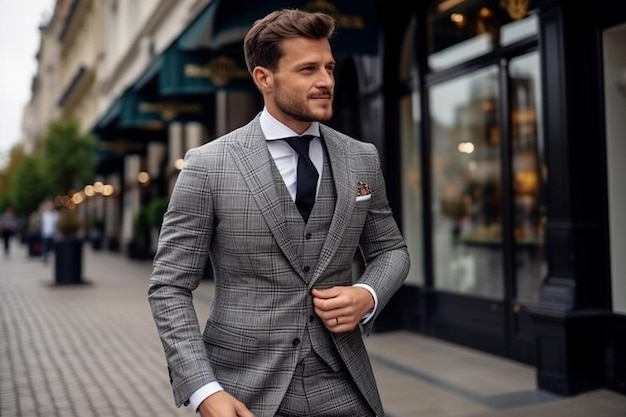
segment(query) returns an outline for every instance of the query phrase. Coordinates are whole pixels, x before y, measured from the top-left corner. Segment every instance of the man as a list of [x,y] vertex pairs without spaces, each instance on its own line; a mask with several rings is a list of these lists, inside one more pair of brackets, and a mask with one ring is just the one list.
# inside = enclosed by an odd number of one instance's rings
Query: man
[[[243,41],[247,67],[264,99],[265,109],[247,125],[188,153],[165,214],[149,289],[149,299],[165,352],[177,406],[190,403],[203,417],[228,416],[383,416],[383,410],[362,336],[407,276],[409,264],[405,243],[391,214],[375,146],[348,137],[320,123],[331,119],[335,64],[329,43],[335,24],[329,15],[282,9],[256,22]],[[209,254],[215,273],[215,298],[203,334],[199,328],[192,302],[192,291],[198,286]],[[352,260],[359,247],[366,262],[365,271],[353,284]],[[297,144],[307,143],[312,135],[308,155],[300,156]],[[297,136],[291,145],[282,138]]]
[[0,229],[2,236],[4,248],[5,257],[9,257],[10,253],[10,241],[13,236],[17,233],[18,226],[16,217],[12,208],[8,206],[0,217]]
[[59,215],[54,202],[49,201],[44,204],[44,209],[41,216],[41,227],[42,249],[42,260],[46,264],[54,246],[54,241],[57,234],[57,226]]

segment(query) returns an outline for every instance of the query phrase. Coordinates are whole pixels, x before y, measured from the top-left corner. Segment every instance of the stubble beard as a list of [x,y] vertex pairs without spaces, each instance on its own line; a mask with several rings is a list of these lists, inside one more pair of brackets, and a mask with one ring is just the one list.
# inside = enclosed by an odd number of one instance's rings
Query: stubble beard
[[305,122],[312,122],[314,121],[325,122],[329,121],[332,117],[333,112],[332,107],[332,100],[330,104],[328,111],[316,113],[312,111],[307,107],[305,102],[301,101],[294,97],[284,93],[282,89],[277,89],[275,96],[275,103],[277,108],[282,112],[295,120]]

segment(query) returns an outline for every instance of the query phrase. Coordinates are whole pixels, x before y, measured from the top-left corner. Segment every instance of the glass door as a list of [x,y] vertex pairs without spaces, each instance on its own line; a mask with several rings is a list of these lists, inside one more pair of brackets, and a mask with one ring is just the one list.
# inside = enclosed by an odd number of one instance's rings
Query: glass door
[[434,290],[443,295],[437,298],[435,308],[435,326],[454,327],[448,334],[466,339],[478,347],[531,363],[534,361],[532,321],[525,314],[525,306],[538,301],[542,282],[546,274],[546,262],[544,250],[545,210],[544,193],[547,174],[543,157],[544,147],[541,132],[540,69],[538,52],[532,52],[435,84],[430,88],[431,190]]
[[498,82],[498,67],[491,66],[434,86],[430,91],[431,98],[432,194],[434,269],[434,289],[502,301],[504,296],[502,238],[502,187],[500,135],[498,116],[500,89]]

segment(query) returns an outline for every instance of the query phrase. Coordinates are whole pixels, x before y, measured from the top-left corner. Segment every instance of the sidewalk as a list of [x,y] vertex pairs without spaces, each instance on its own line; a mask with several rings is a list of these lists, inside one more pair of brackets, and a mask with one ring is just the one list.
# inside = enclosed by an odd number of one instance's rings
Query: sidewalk
[[[26,249],[14,243],[11,259],[0,258],[0,417],[29,417],[42,416],[77,417],[194,416],[188,408],[177,409],[174,405],[163,353],[150,312],[146,294],[151,266],[149,262],[136,262],[112,252],[94,252],[86,245],[83,260],[86,285],[67,287],[53,287],[53,262],[45,266],[39,259],[27,258]],[[570,398],[561,398],[535,389],[535,374],[533,368],[438,340],[407,332],[392,332],[369,336],[367,345],[388,417],[523,417],[528,416],[609,417],[626,416],[626,397],[609,391],[601,390]],[[203,282],[194,295],[199,321],[203,323],[208,313],[213,291],[212,282]]]

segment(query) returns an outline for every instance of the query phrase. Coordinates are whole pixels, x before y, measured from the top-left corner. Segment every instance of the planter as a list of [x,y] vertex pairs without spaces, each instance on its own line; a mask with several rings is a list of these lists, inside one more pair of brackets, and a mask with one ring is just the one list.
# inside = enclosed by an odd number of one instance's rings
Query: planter
[[55,252],[55,285],[69,285],[84,284],[82,276],[82,240],[74,237],[66,237],[56,241],[54,246]]

